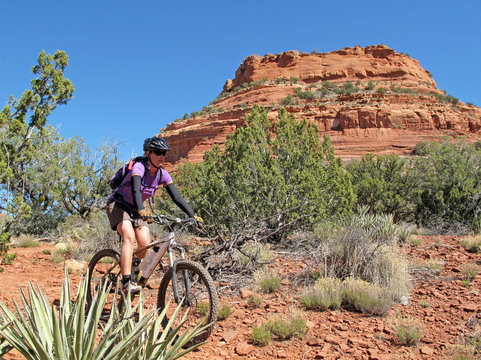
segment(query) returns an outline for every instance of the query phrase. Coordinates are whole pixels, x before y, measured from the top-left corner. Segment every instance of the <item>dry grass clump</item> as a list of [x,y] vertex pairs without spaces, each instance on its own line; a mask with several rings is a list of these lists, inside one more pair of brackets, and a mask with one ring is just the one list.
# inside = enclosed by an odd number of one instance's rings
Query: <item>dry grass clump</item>
[[471,345],[463,344],[448,344],[444,353],[444,354],[448,360],[479,360],[475,347]]
[[[320,276],[343,279],[352,278],[358,278],[390,290],[396,300],[401,301],[408,298],[411,286],[409,278],[409,270],[407,258],[400,252],[399,246],[400,242],[400,232],[404,240],[411,230],[404,224],[402,232],[395,223],[391,215],[377,215],[369,214],[366,208],[361,208],[357,214],[346,220],[340,230],[330,237],[319,239],[319,244],[314,253],[316,260],[320,265]],[[318,228],[317,233],[323,233]]]
[[479,268],[477,264],[475,263],[466,263],[468,264],[464,264],[461,268],[461,272],[465,278],[462,280],[466,280],[466,282],[471,283],[476,277],[479,273]]
[[336,309],[340,307],[342,303],[342,291],[343,285],[341,279],[331,278],[321,278],[316,281],[315,285],[306,289],[300,300],[303,305],[309,310],[323,311],[329,309]]
[[261,291],[265,293],[271,293],[280,287],[281,281],[280,277],[275,269],[267,268],[263,268],[253,273],[255,286]]
[[35,235],[27,234],[20,234],[19,236],[13,239],[14,246],[22,248],[28,248],[37,247],[41,244],[40,243],[34,236]]
[[317,281],[315,285],[305,290],[300,300],[306,309],[311,310],[323,311],[329,309],[335,309],[343,307],[369,315],[380,316],[384,316],[392,306],[394,302],[392,293],[389,289],[378,286],[360,279],[348,278],[343,281],[335,278],[322,278]]
[[460,245],[466,250],[473,253],[477,253],[481,252],[481,235],[476,235],[478,236],[467,236],[460,240]]
[[370,283],[360,279],[348,278],[343,283],[343,303],[346,307],[368,315],[382,316],[386,315],[394,303],[393,296],[389,289]]
[[403,345],[410,346],[415,346],[420,340],[422,336],[423,327],[421,321],[415,318],[411,317],[404,317],[399,314],[395,314],[387,320],[387,325],[393,330],[396,335],[398,339]]
[[270,262],[275,256],[275,252],[271,248],[271,244],[266,244],[250,241],[244,244],[241,249],[237,250],[240,261],[246,267],[249,263],[254,262],[258,264],[266,264]]
[[255,345],[264,346],[268,344],[272,337],[279,341],[286,340],[296,337],[300,338],[303,337],[307,329],[306,325],[306,321],[303,315],[298,311],[293,310],[288,318],[275,318],[270,320],[261,326],[254,326],[252,329],[252,334],[250,335],[250,339]]

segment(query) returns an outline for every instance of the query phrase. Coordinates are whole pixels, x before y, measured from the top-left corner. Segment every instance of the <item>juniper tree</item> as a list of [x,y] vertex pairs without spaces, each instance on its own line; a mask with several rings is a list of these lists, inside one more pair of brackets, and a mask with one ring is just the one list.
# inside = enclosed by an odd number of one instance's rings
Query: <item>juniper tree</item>
[[[329,137],[321,141],[316,125],[305,120],[297,121],[294,116],[281,108],[277,120],[272,122],[269,118],[265,108],[255,106],[245,120],[246,124],[227,137],[224,152],[217,146],[205,153],[203,162],[195,165],[185,163],[178,169],[176,180],[185,196],[195,209],[206,221],[211,235],[216,236],[215,245],[208,254],[230,251],[233,247],[238,249],[248,240],[277,242],[282,241],[293,228],[308,228],[320,218],[349,213],[355,200],[349,176],[344,170],[342,162],[335,157]],[[167,204],[161,203],[162,208]]]

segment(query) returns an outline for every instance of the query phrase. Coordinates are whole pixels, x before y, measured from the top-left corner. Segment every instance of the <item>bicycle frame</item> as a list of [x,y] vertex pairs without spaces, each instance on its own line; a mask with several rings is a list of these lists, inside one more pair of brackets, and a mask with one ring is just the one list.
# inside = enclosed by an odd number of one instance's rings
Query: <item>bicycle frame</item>
[[[171,227],[171,232],[167,235],[158,240],[152,242],[144,246],[137,249],[133,252],[133,256],[157,246],[159,247],[157,259],[155,263],[147,273],[143,274],[139,280],[139,284],[144,287],[149,278],[162,259],[166,252],[168,253],[169,265],[168,271],[172,271],[172,288],[175,301],[178,303],[182,300],[179,295],[177,280],[175,276],[177,261],[181,259],[185,259],[185,252],[183,247],[177,245],[175,238],[175,233]],[[118,266],[120,267],[120,258],[112,266],[102,277],[102,279],[106,278],[111,272],[114,269]],[[185,288],[188,295],[190,292],[190,283],[188,278],[185,273],[184,276]],[[178,248],[180,254],[180,258],[174,260],[173,249]],[[190,303],[190,299],[183,299],[188,304]]]

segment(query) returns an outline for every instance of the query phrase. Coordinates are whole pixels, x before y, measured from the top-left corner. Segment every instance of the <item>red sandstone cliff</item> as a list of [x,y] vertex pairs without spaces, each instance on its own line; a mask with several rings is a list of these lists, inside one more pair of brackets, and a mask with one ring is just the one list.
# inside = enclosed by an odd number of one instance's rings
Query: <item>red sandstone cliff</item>
[[[384,45],[373,46],[348,48],[328,53],[304,53],[289,51],[276,55],[267,54],[263,57],[255,55],[247,57],[237,70],[233,80],[227,80],[221,95],[194,117],[183,120],[177,120],[164,128],[159,135],[164,136],[173,149],[166,160],[174,164],[181,158],[196,162],[202,160],[203,153],[216,144],[223,145],[227,135],[243,124],[243,119],[253,105],[258,104],[267,108],[272,119],[276,118],[281,103],[298,118],[305,118],[316,123],[322,133],[330,136],[337,155],[345,159],[362,156],[367,153],[408,155],[418,142],[435,140],[442,136],[461,136],[470,141],[481,140],[481,109],[475,106],[462,103],[440,91],[428,72],[421,67],[418,61],[406,55],[398,53]],[[334,84],[338,89],[344,87],[346,91],[325,90]]]

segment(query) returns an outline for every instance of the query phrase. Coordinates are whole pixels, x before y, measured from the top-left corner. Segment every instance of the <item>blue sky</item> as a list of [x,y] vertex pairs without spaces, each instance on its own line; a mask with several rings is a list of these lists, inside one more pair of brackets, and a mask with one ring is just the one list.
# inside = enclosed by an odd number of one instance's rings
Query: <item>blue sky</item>
[[350,0],[338,1],[307,0],[181,1],[144,0],[140,1],[107,0],[97,1],[46,0],[42,2],[30,0],[3,1],[1,8],[0,33],[0,106],[4,106],[11,94],[18,99],[34,77],[30,71],[42,50],[52,54],[58,49],[66,51],[71,60],[65,74],[73,83],[76,90],[73,98],[67,105],[57,108],[49,119],[50,124],[58,126],[62,137],[82,136],[93,151],[108,137],[121,142],[121,156],[126,160],[133,154],[141,154],[143,139],[154,135],[167,124],[206,105],[220,93],[226,80],[232,78],[244,58],[252,54],[280,53],[287,50],[327,52],[355,45],[365,46],[383,44],[417,59],[425,69],[431,72],[439,88],[463,101],[481,106],[481,28],[479,24],[481,0],[395,1]]

